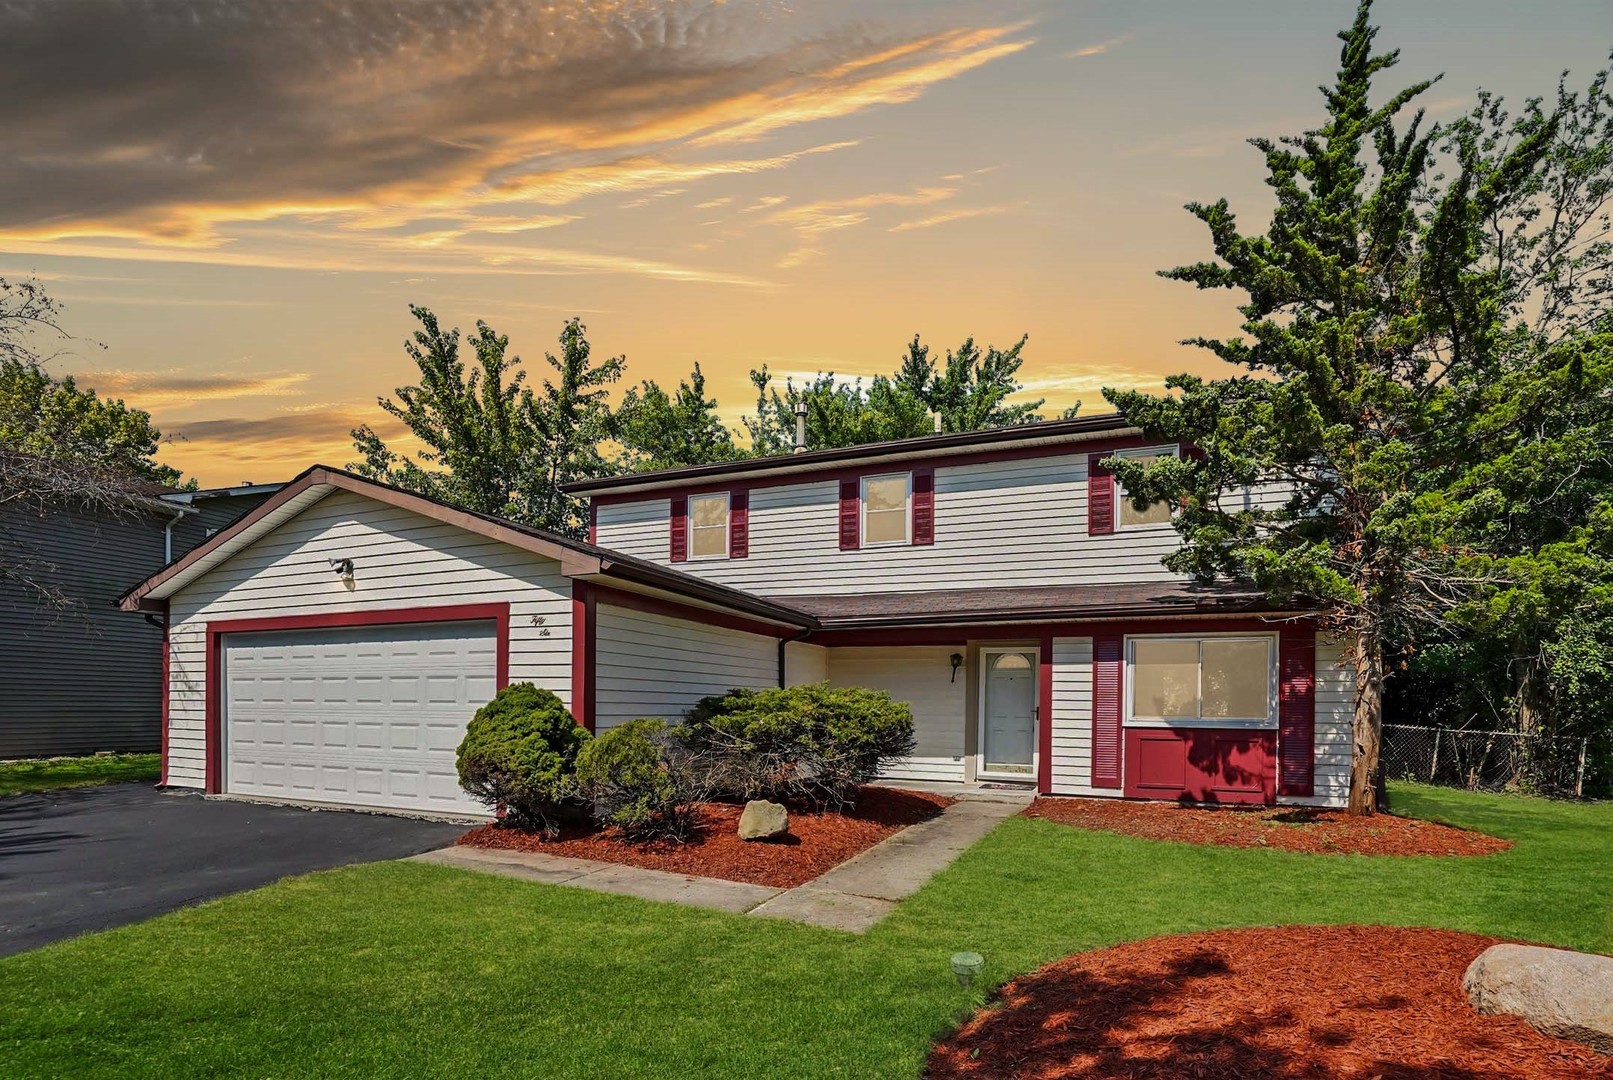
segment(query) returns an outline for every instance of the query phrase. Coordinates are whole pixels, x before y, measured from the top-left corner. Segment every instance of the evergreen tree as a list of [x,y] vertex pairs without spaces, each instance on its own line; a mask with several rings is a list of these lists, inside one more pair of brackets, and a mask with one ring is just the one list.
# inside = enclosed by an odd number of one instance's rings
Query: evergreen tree
[[[1276,599],[1305,598],[1317,607],[1323,628],[1346,639],[1356,678],[1350,812],[1368,815],[1375,808],[1387,646],[1413,627],[1438,625],[1465,596],[1466,580],[1437,542],[1422,499],[1461,469],[1470,453],[1452,420],[1460,401],[1454,385],[1488,377],[1502,366],[1501,277],[1482,258],[1481,230],[1494,209],[1527,181],[1549,145],[1555,126],[1547,123],[1494,160],[1462,159],[1449,182],[1439,179],[1434,131],[1424,131],[1421,111],[1399,127],[1400,114],[1433,80],[1419,82],[1372,106],[1373,77],[1396,64],[1399,53],[1374,53],[1369,0],[1363,0],[1344,41],[1336,82],[1322,90],[1328,116],[1321,127],[1294,138],[1250,140],[1262,153],[1278,206],[1265,233],[1243,234],[1226,200],[1188,207],[1208,227],[1217,259],[1168,271],[1165,276],[1207,289],[1241,289],[1244,337],[1190,341],[1250,373],[1216,380],[1180,374],[1166,380],[1173,397],[1107,390],[1105,394],[1127,419],[1154,437],[1196,443],[1204,455],[1156,462],[1111,459],[1117,478],[1140,506],[1164,498],[1180,506],[1175,522],[1185,544],[1166,564],[1202,579],[1230,577],[1252,582]],[[1247,506],[1242,494],[1275,485],[1288,494],[1281,501]]]

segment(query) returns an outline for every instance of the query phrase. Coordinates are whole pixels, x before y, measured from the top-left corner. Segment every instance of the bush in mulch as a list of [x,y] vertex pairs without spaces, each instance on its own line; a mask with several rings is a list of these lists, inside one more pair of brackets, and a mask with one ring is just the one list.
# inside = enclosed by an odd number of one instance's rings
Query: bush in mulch
[[802,884],[908,826],[935,816],[954,800],[941,795],[871,787],[858,790],[855,803],[835,813],[798,804],[790,807],[789,833],[781,839],[762,842],[744,842],[736,835],[741,806],[722,803],[701,803],[696,809],[695,824],[686,843],[663,839],[639,843],[626,838],[618,831],[565,826],[552,839],[541,833],[487,824],[462,835],[458,843],[472,846],[523,851],[635,865],[658,870],[786,888]]
[[1265,847],[1306,853],[1417,856],[1472,856],[1493,854],[1511,848],[1510,841],[1429,821],[1384,814],[1355,819],[1340,811],[1295,807],[1187,807],[1172,803],[1126,801],[1117,799],[1039,798],[1024,814],[1081,828],[1102,830],[1151,839],[1236,847]]
[[1278,1080],[1613,1080],[1613,1059],[1578,1044],[1540,1034],[1516,1016],[1482,1017],[1471,1007],[1461,985],[1466,966],[1496,939],[1442,930],[1349,926],[1264,928],[1161,937],[1068,957],[1003,986],[995,1002],[932,1050],[926,1075],[931,1080],[1012,1079],[1023,1080],[1250,1080],[1257,1077]]
[[489,703],[481,707],[469,723],[455,756],[462,788],[490,808],[501,810],[510,824],[531,828],[554,829],[567,815],[571,798],[571,776],[579,750],[590,738],[555,694],[531,683],[515,683],[501,689]]

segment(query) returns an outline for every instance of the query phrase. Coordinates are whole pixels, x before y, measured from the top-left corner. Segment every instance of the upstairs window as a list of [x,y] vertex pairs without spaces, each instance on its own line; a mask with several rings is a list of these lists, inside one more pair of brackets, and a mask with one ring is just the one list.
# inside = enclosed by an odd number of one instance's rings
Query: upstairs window
[[1136,637],[1128,640],[1129,720],[1141,724],[1198,723],[1209,726],[1274,726],[1275,686],[1272,637]]
[[[1172,508],[1169,503],[1162,500],[1151,504],[1142,510],[1138,510],[1123,490],[1116,490],[1118,505],[1116,515],[1116,526],[1121,529],[1164,524],[1170,524]],[[1149,463],[1165,457],[1176,457],[1174,450],[1155,448],[1118,452],[1113,456]]]
[[729,494],[725,492],[690,496],[688,507],[690,534],[689,550],[691,558],[723,558],[729,555]]
[[863,477],[861,483],[861,503],[862,509],[861,540],[862,546],[875,546],[885,544],[905,544],[909,542],[911,482],[910,473]]

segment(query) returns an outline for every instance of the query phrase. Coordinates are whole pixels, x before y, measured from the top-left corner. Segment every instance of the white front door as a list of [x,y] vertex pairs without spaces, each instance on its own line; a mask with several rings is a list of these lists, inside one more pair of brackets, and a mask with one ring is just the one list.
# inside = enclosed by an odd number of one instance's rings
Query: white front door
[[982,649],[981,656],[983,673],[981,714],[982,720],[981,773],[1031,777],[1034,773],[1038,654],[1032,649]]
[[474,712],[494,695],[496,679],[496,634],[493,622],[457,622],[226,634],[223,639],[226,792],[341,805],[459,814],[488,812],[459,787],[455,753]]

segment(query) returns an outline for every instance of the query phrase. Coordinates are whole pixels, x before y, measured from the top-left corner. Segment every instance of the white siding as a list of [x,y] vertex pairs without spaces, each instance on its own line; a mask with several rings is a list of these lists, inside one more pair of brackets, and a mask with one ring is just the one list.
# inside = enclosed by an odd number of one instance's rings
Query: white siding
[[828,648],[803,642],[790,642],[786,644],[785,665],[785,686],[792,686],[822,682],[828,680]]
[[853,686],[888,691],[895,699],[911,705],[917,742],[914,755],[893,767],[885,775],[892,779],[963,782],[964,776],[965,737],[967,721],[967,680],[961,670],[955,681],[950,681],[952,647],[835,648],[828,652],[828,679],[833,686]]
[[761,689],[778,685],[777,639],[682,619],[600,604],[596,610],[595,727],[597,732],[634,718],[655,717],[676,721],[701,698],[736,688]]
[[1052,743],[1051,792],[1056,794],[1118,796],[1119,789],[1096,789],[1091,786],[1091,752],[1093,643],[1090,637],[1062,637],[1053,639],[1052,668]]
[[[204,781],[205,634],[208,621],[508,601],[510,605],[510,680],[531,681],[570,701],[570,586],[554,561],[405,510],[389,507],[354,493],[336,491],[171,597],[169,783],[183,787],[201,787]],[[350,589],[331,571],[330,559],[353,558],[356,578]]]
[[1355,692],[1353,668],[1348,659],[1343,643],[1319,637],[1316,645],[1315,740],[1315,776],[1314,797],[1309,799],[1282,798],[1281,802],[1343,807],[1347,805],[1353,740],[1353,719]]
[[[1123,530],[1103,537],[1086,534],[1087,450],[1057,456],[941,467],[935,473],[935,543],[843,550],[838,547],[838,483],[832,480],[756,488],[749,497],[750,556],[739,560],[691,560],[677,565],[687,572],[763,595],[897,591],[952,587],[1110,583],[1119,581],[1176,580],[1159,562],[1179,541],[1170,524]],[[628,503],[600,505],[597,515],[598,544],[660,563],[669,560],[670,500],[661,497]]]

